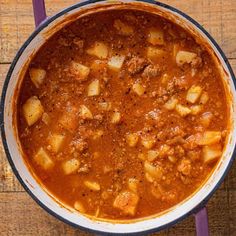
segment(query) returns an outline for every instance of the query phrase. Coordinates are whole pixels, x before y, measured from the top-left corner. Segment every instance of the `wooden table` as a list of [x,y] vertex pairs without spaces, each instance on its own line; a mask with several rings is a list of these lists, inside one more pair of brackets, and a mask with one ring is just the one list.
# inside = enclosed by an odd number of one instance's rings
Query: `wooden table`
[[[11,169],[7,161],[2,145],[0,143],[0,235],[15,235],[19,236],[38,235],[42,236],[51,235],[59,236],[62,235],[90,235],[63,223],[49,215],[36,204],[23,189],[13,174]],[[215,38],[226,54],[236,73],[236,0],[163,0],[163,2],[173,5],[191,16],[204,26],[212,35]],[[0,0],[0,87],[1,89],[9,66],[16,52],[22,44],[34,29],[34,22],[33,18],[31,0]],[[211,199],[208,204],[209,220],[211,235],[236,235],[236,162],[220,188]],[[155,235],[173,235],[177,236],[190,235],[195,235],[195,229],[193,217],[189,217],[172,228],[163,231]],[[77,2],[79,2],[74,0],[54,0],[52,1],[46,0],[47,14],[51,15],[65,7]]]

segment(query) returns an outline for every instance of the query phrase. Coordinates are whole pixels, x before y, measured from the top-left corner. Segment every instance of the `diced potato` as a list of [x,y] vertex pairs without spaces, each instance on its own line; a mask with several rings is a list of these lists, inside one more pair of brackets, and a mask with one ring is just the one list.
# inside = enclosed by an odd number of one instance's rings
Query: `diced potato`
[[88,89],[88,96],[98,96],[100,93],[100,83],[98,79],[97,79],[93,81],[89,84]]
[[156,139],[155,141],[154,137],[142,137],[141,140],[142,145],[146,148],[149,149],[150,149],[155,145]]
[[86,80],[90,72],[90,68],[86,66],[81,64],[74,61],[71,62],[71,67],[70,69],[71,73],[75,75],[76,76],[76,80],[81,81],[82,81]]
[[158,156],[159,155],[159,151],[155,150],[149,150],[147,153],[147,160],[150,162],[154,161]]
[[177,162],[177,158],[173,156],[168,156],[168,160],[173,163],[176,163]]
[[190,109],[187,107],[180,104],[177,104],[175,108],[176,111],[183,117],[184,117],[191,113],[191,109]]
[[42,84],[44,80],[46,75],[46,71],[43,69],[35,68],[31,68],[29,71],[30,78],[33,83],[37,89],[38,88],[39,88],[41,84]]
[[113,113],[111,117],[111,123],[114,124],[118,124],[120,122],[121,118],[121,116],[120,112],[117,111],[113,112]]
[[128,181],[128,185],[129,189],[133,192],[137,192],[138,186],[138,182],[140,182],[136,179],[134,178],[129,178]]
[[44,169],[46,170],[51,169],[54,165],[54,163],[52,159],[51,158],[44,149],[44,148],[41,147],[35,155],[34,157],[34,161]]
[[108,55],[108,49],[106,45],[104,43],[100,42],[96,42],[92,48],[88,49],[87,48],[87,52],[86,50],[87,54],[98,57],[98,58],[102,59],[106,59]]
[[86,211],[83,205],[80,201],[75,201],[74,206],[74,208],[78,211],[82,213],[85,213]]
[[173,96],[164,104],[164,108],[166,108],[168,110],[174,110],[178,102],[178,99]]
[[170,79],[170,75],[169,75],[166,73],[164,73],[161,77],[161,83],[163,84],[167,84],[168,80]]
[[125,58],[125,56],[121,55],[119,56],[118,54],[117,56],[113,56],[108,60],[108,64],[109,68],[116,71],[120,70],[124,62]]
[[100,109],[104,111],[109,111],[110,110],[112,106],[111,102],[101,102],[98,104]]
[[192,62],[195,58],[196,60],[197,55],[196,53],[185,51],[178,51],[178,53],[176,55],[176,61],[177,65],[181,66],[186,63],[188,63],[188,64]]
[[126,135],[126,141],[130,147],[135,147],[137,145],[139,137],[138,134],[134,133],[130,133]]
[[201,96],[200,99],[199,103],[204,105],[205,104],[208,102],[209,98],[209,97],[207,92],[203,91]]
[[132,88],[135,93],[140,96],[142,96],[144,94],[145,90],[145,89],[140,83],[137,83],[133,84]]
[[151,183],[153,183],[155,180],[150,174],[146,172],[145,175],[146,180]]
[[54,152],[55,153],[56,153],[61,149],[63,142],[65,138],[65,136],[60,134],[52,133],[54,134],[50,134],[48,138],[48,142],[50,146],[51,149],[50,150]]
[[202,105],[193,105],[189,108],[191,109],[191,113],[192,115],[196,115],[200,113],[203,109]]
[[59,120],[59,124],[63,126],[67,130],[72,132],[77,128],[79,119],[78,118],[78,113],[79,109],[77,107],[70,105],[68,105],[62,115],[60,119]]
[[152,30],[151,28],[148,34],[148,38],[147,41],[153,45],[163,45],[164,43],[164,34],[162,30],[160,30],[152,28]]
[[96,140],[100,138],[101,138],[104,133],[103,130],[96,130],[93,134],[93,139]]
[[115,29],[116,28],[118,32],[118,34],[119,34],[127,36],[131,35],[134,32],[132,27],[124,23],[121,20],[117,19],[119,20],[115,20],[113,25]]
[[221,140],[221,132],[219,131],[207,131],[203,133],[198,142],[200,142],[197,144],[202,145],[211,145],[217,143]]
[[221,145],[217,144],[216,145],[208,146],[204,146],[202,150],[203,152],[203,159],[204,163],[208,163],[216,160],[222,155],[222,150]]
[[49,125],[51,120],[50,116],[45,112],[44,112],[42,116],[42,121],[47,125]]
[[83,119],[93,119],[93,117],[92,113],[89,109],[89,108],[84,105],[81,105],[80,108],[79,116]]
[[162,57],[165,55],[165,51],[161,49],[153,47],[148,47],[147,50],[147,56],[150,60],[154,60]]
[[68,160],[62,163],[62,168],[65,174],[68,175],[76,172],[78,169],[80,165],[80,161],[78,159],[74,158],[69,160]]
[[162,178],[163,174],[163,170],[162,167],[158,166],[155,166],[150,163],[151,162],[145,161],[144,164],[144,168],[145,172],[146,172],[152,177],[158,180]]
[[113,207],[122,210],[124,214],[131,215],[135,215],[136,211],[137,203],[138,205],[139,198],[137,194],[130,191],[125,191],[120,193],[119,193],[115,199],[113,203]]
[[91,190],[96,191],[100,191],[101,187],[100,189],[100,184],[94,181],[90,181],[86,180],[88,181],[84,181],[84,185]]
[[30,126],[37,122],[41,117],[44,111],[43,107],[40,101],[36,96],[32,96],[27,100],[23,106],[23,114],[28,125]]
[[213,114],[210,112],[206,112],[202,114],[200,118],[200,124],[204,126],[205,128],[209,127],[210,123],[213,118]]
[[169,145],[165,144],[162,144],[164,145],[161,145],[159,149],[159,153],[160,157],[162,157],[167,156],[172,154],[173,156],[174,152],[173,147],[172,149]]
[[195,85],[191,86],[187,93],[186,98],[187,101],[191,103],[195,103],[198,99],[200,96],[202,92],[202,88],[199,86],[198,86]]

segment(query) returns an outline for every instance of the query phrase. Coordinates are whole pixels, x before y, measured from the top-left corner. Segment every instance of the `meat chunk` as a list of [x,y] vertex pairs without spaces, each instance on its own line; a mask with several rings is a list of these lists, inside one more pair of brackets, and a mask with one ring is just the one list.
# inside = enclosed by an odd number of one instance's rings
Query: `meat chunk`
[[192,167],[191,164],[190,160],[184,159],[180,162],[180,163],[177,168],[179,172],[180,172],[184,175],[190,175]]
[[129,60],[127,64],[129,73],[132,75],[142,72],[144,69],[148,64],[148,61],[147,63],[146,59],[136,56],[133,57]]
[[150,78],[155,77],[160,75],[161,71],[160,67],[156,65],[148,65],[144,70],[142,74],[143,77],[146,78]]
[[139,199],[138,195],[132,192],[128,191],[124,191],[124,192],[119,193],[115,199],[113,203],[113,207],[114,207],[123,211],[124,214],[131,215],[135,215],[136,211],[136,209]]

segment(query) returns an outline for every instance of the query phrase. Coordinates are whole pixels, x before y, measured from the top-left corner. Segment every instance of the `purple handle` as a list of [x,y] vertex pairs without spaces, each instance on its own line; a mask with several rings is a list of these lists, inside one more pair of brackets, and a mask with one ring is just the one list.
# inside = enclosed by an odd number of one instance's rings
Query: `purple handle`
[[41,23],[42,22],[46,19],[47,16],[46,15],[45,3],[44,0],[32,0],[33,6],[34,16],[35,22],[35,26],[38,27]]
[[207,211],[206,207],[202,208],[195,214],[195,223],[197,236],[209,236],[208,219]]

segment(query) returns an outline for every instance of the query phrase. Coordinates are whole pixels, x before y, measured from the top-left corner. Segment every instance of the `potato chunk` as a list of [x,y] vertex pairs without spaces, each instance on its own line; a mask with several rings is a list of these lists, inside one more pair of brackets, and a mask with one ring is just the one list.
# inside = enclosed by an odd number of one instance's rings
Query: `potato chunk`
[[144,164],[144,168],[145,172],[146,172],[153,178],[159,180],[161,179],[163,175],[163,171],[162,167],[158,166],[159,165],[155,166],[149,162],[147,161],[145,161]]
[[86,211],[83,205],[80,201],[75,201],[74,206],[74,208],[78,211],[82,213],[85,213]]
[[135,215],[136,211],[137,203],[138,205],[139,198],[137,194],[129,191],[124,191],[120,193],[119,193],[115,199],[113,203],[113,207],[118,209],[122,211],[124,214],[131,215]]
[[109,111],[110,110],[112,106],[111,102],[101,102],[98,104],[100,109],[104,111]]
[[192,86],[191,86],[187,93],[186,98],[187,101],[191,103],[195,103],[199,98],[200,97],[202,92],[202,88],[199,86],[194,85]]
[[139,137],[138,134],[134,133],[130,133],[126,135],[126,141],[130,147],[135,147],[137,145]]
[[176,62],[178,66],[181,66],[186,63],[189,64],[193,62],[193,60],[197,58],[197,54],[192,52],[184,51],[178,51],[178,53],[176,55]]
[[92,48],[88,49],[87,48],[87,52],[86,50],[87,54],[98,57],[98,58],[102,59],[106,59],[108,55],[108,49],[106,45],[104,43],[100,42],[96,42]]
[[122,22],[122,21],[118,19],[119,20],[115,20],[113,25],[114,27],[118,32],[118,34],[126,36],[128,36],[132,34],[133,34],[133,28],[130,26]]
[[164,34],[162,30],[160,30],[152,28],[152,29],[149,30],[148,37],[147,41],[153,45],[163,45],[164,43]]
[[138,188],[138,183],[139,181],[135,178],[129,178],[128,181],[128,186],[131,191],[136,193]]
[[68,160],[62,163],[62,168],[65,174],[68,175],[76,172],[78,169],[80,165],[80,161],[78,159],[74,158],[69,160]]
[[58,152],[61,148],[64,140],[65,138],[65,136],[64,135],[53,133],[55,134],[50,134],[48,138],[48,142],[50,146],[52,152],[53,151],[54,153],[58,153]]
[[30,78],[33,83],[37,89],[38,88],[39,88],[41,84],[42,84],[44,80],[46,75],[46,71],[43,69],[35,68],[31,68],[29,71]]
[[111,123],[114,124],[118,124],[120,122],[121,118],[121,116],[120,112],[117,111],[113,112],[113,113],[111,117]]
[[178,102],[178,99],[173,96],[164,104],[164,108],[166,108],[168,110],[174,110]]
[[74,75],[76,80],[81,81],[85,81],[87,78],[90,72],[90,68],[86,66],[81,64],[74,61],[72,61],[71,64],[70,70],[73,75]]
[[97,79],[93,81],[89,84],[88,89],[88,96],[98,96],[100,93],[100,83],[98,79]]
[[175,109],[180,115],[180,116],[184,117],[191,113],[191,109],[190,109],[187,107],[180,104],[177,104],[175,108]]
[[46,170],[51,169],[54,165],[54,163],[52,159],[51,158],[44,149],[44,148],[41,147],[35,155],[34,157],[34,161],[44,169]]
[[144,147],[148,149],[150,149],[155,145],[156,139],[155,141],[154,137],[149,136],[147,137],[143,137],[141,138],[141,142]]
[[90,181],[86,180],[88,181],[84,181],[84,185],[88,188],[93,191],[100,191],[101,187],[100,189],[100,184],[94,181]]
[[151,162],[155,160],[158,156],[159,155],[159,151],[155,150],[149,150],[147,154],[147,160]]
[[191,109],[191,113],[192,115],[196,115],[200,113],[203,109],[202,105],[193,105],[189,108]]
[[205,128],[209,127],[210,124],[214,116],[213,115],[211,112],[206,112],[202,114],[200,118],[200,124],[204,126]]
[[80,108],[79,112],[79,116],[83,119],[93,119],[93,117],[92,113],[89,109],[89,108],[84,105],[81,105]]
[[162,57],[165,55],[165,51],[161,49],[153,47],[148,47],[147,50],[147,56],[150,60],[154,60]]
[[221,140],[221,132],[219,131],[207,131],[203,133],[198,142],[199,145],[211,145],[217,143]]
[[142,96],[144,94],[145,90],[145,89],[140,83],[137,83],[133,84],[132,88],[135,93],[140,96]]
[[118,55],[116,56],[112,56],[108,61],[108,65],[111,70],[118,71],[120,70],[124,62],[125,58],[126,57],[122,55]]
[[43,107],[40,101],[36,96],[32,96],[27,100],[23,106],[23,114],[28,125],[30,126],[37,122],[41,117],[44,111]]
[[203,152],[203,159],[204,163],[208,163],[216,160],[222,155],[222,150],[221,145],[217,144],[209,146],[204,146],[202,150]]

